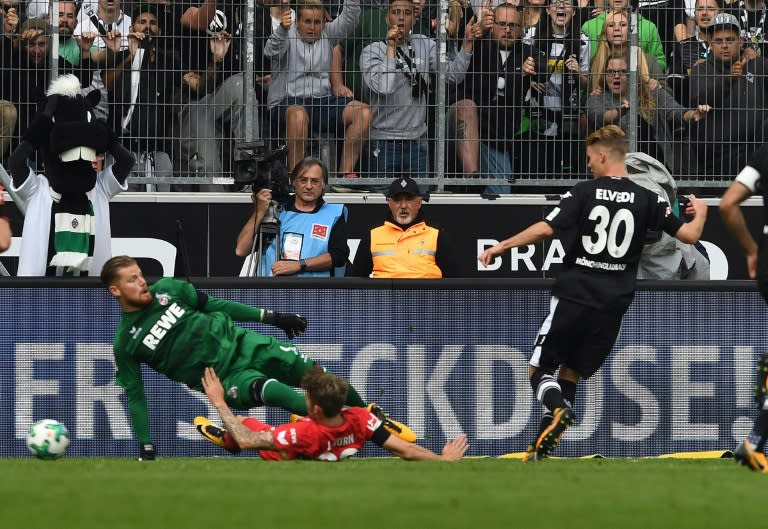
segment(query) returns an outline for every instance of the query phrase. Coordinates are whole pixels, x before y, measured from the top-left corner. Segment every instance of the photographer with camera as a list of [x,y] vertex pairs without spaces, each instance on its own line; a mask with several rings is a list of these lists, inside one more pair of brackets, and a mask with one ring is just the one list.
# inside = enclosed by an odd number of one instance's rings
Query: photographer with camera
[[[413,0],[390,0],[386,21],[389,28],[384,41],[374,42],[363,49],[360,61],[366,98],[373,113],[373,119],[367,153],[363,156],[362,169],[365,176],[394,179],[397,175],[416,177],[429,173],[429,153],[427,141],[427,98],[432,89],[429,82],[429,74],[436,72],[438,64],[437,47],[435,41],[423,35],[411,34],[415,19]],[[468,21],[461,49],[454,59],[449,62],[447,68],[447,81],[460,84],[470,63],[475,39],[483,32],[473,18]]]
[[345,266],[349,251],[347,244],[346,223],[348,212],[345,205],[326,203],[322,198],[328,179],[327,167],[320,160],[313,158],[306,158],[295,166],[290,175],[295,194],[284,196],[282,179],[287,177],[273,170],[268,178],[260,177],[252,184],[255,191],[252,196],[255,209],[238,234],[235,253],[241,257],[248,257],[240,275],[267,277],[272,276],[344,276],[343,271],[334,270]]

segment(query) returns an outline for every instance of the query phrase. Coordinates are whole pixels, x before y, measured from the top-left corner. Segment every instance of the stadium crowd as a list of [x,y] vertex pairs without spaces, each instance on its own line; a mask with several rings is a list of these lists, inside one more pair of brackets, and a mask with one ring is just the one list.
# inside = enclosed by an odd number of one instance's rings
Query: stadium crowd
[[[322,155],[340,189],[385,191],[385,185],[365,185],[364,178],[424,177],[435,173],[479,182],[473,189],[494,193],[513,191],[510,181],[538,178],[573,178],[587,174],[582,142],[591,131],[615,122],[626,132],[637,123],[638,150],[662,161],[674,175],[730,181],[765,137],[765,88],[766,8],[762,0],[697,0],[639,1],[637,20],[638,56],[630,57],[630,28],[633,16],[628,0],[449,0],[444,86],[438,87],[440,13],[438,4],[412,0],[344,0],[256,1],[253,20],[247,19],[246,2],[88,0],[59,2],[58,27],[49,25],[47,0],[2,0],[0,7],[0,71],[0,154],[4,162],[23,136],[54,72],[76,74],[84,92],[101,92],[95,112],[137,157],[132,176],[203,176],[209,184],[198,189],[174,185],[173,190],[222,190],[213,179],[231,174],[235,162],[247,156],[240,144],[263,138],[271,148],[286,144],[289,171],[308,154]],[[437,169],[434,138],[446,137],[446,167]],[[637,63],[637,97],[631,97],[629,66]],[[435,114],[445,112],[445,132],[436,133]]]

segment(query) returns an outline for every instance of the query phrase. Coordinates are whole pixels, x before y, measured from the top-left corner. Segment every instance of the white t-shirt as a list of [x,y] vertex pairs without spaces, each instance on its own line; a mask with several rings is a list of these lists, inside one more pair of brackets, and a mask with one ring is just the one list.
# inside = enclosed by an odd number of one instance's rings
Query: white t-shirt
[[[131,17],[121,11],[117,20],[112,23],[107,23],[98,15],[98,5],[91,3],[84,3],[78,15],[78,23],[73,33],[74,36],[79,36],[86,32],[93,32],[100,35],[98,27],[90,17],[93,16],[101,23],[106,31],[117,29],[121,34],[121,49],[126,49],[128,46],[128,35],[131,29]],[[106,48],[106,44],[100,36],[94,42],[94,46],[91,51],[97,51]]]

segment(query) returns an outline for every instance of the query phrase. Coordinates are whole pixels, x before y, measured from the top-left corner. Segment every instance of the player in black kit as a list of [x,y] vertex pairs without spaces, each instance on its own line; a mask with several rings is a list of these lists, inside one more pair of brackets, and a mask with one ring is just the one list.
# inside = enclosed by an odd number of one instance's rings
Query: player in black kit
[[[729,187],[721,199],[720,212],[726,226],[742,248],[746,258],[749,277],[757,280],[759,289],[763,297],[768,301],[768,245],[766,241],[768,222],[768,187],[760,180],[763,174],[768,175],[768,145],[764,145],[752,155],[749,161]],[[734,456],[737,461],[755,471],[768,473],[768,468],[764,451],[768,436],[768,353],[763,353],[758,363],[758,378],[755,387],[755,400],[760,410],[751,433],[735,450]],[[740,203],[758,192],[763,195],[764,209],[764,223],[762,231],[763,235],[758,244],[747,227]]]
[[546,409],[537,438],[529,446],[524,460],[539,460],[551,454],[565,429],[575,422],[573,408],[578,380],[592,376],[601,366],[615,343],[623,317],[634,296],[638,263],[648,232],[663,230],[685,243],[695,244],[701,235],[706,217],[707,206],[692,195],[686,213],[694,215],[692,222],[685,223],[673,215],[670,207],[664,199],[628,179],[624,163],[627,150],[625,135],[618,126],[610,125],[593,132],[587,139],[587,164],[595,178],[576,185],[562,197],[560,204],[541,221],[484,251],[477,259],[486,266],[508,249],[537,243],[558,233],[563,241],[565,252],[563,266],[554,283],[549,314],[541,326],[530,361],[529,378],[536,397]]

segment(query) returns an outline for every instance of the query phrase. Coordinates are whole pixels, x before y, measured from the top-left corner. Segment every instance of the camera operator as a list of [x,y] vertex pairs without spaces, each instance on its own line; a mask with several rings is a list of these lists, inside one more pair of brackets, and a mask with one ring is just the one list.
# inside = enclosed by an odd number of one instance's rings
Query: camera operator
[[[349,252],[346,231],[347,208],[343,204],[328,204],[322,198],[328,179],[327,168],[319,159],[306,158],[295,166],[291,174],[291,181],[296,193],[282,204],[272,201],[272,190],[268,188],[258,189],[251,198],[256,208],[239,232],[235,253],[242,258],[247,256],[259,263],[255,274],[261,277],[276,276],[344,276],[343,271],[334,270],[345,266]],[[276,219],[278,228],[276,235],[267,234],[267,223],[273,223],[271,212],[275,208],[281,209]],[[254,255],[258,247],[265,247],[261,255]],[[252,268],[243,266],[245,271]],[[278,247],[280,256],[276,256]]]

